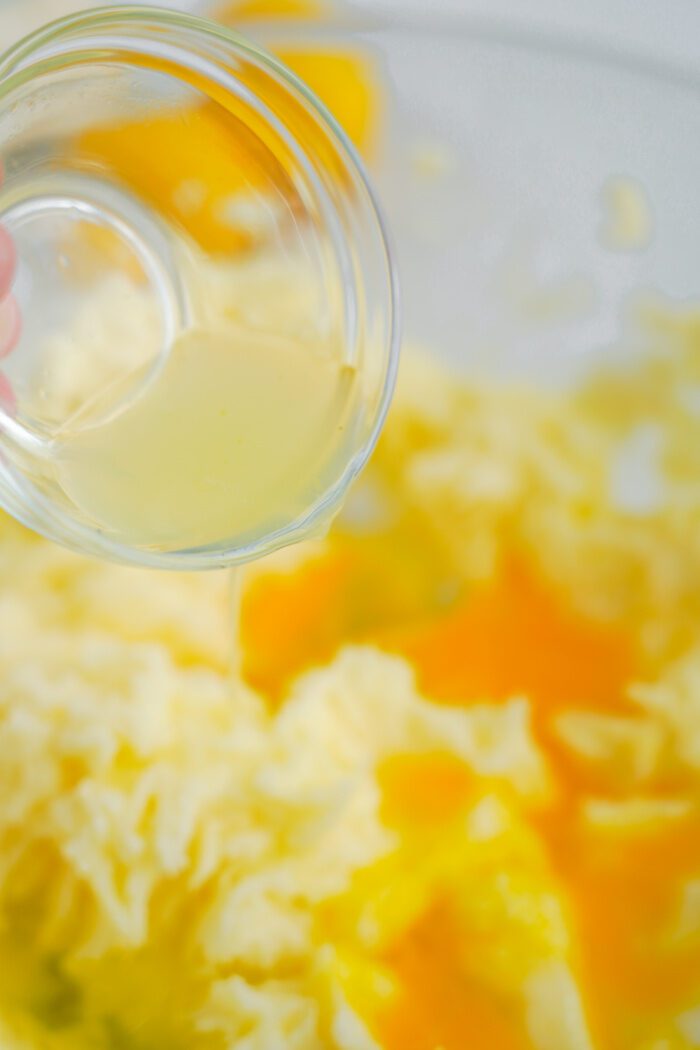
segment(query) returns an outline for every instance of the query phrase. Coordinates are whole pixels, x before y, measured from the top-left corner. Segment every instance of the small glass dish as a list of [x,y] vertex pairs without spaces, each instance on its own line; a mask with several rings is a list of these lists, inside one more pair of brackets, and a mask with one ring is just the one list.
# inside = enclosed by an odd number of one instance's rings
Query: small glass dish
[[[14,397],[0,406],[0,504],[25,524],[67,546],[117,560],[163,568],[213,568],[250,560],[325,528],[374,447],[390,401],[398,358],[397,281],[379,208],[360,161],[343,131],[303,83],[271,55],[226,29],[194,16],[135,6],[100,10],[65,18],[19,42],[0,61],[0,153],[4,165],[0,219],[16,241],[19,263],[14,291],[24,320],[20,344],[2,365]],[[67,431],[88,441],[96,426],[116,417],[157,386],[175,343],[189,332],[225,324],[252,334],[253,340],[293,340],[337,361],[357,378],[353,414],[339,451],[321,469],[301,502],[275,505],[275,485],[295,464],[282,437],[278,473],[264,466],[277,454],[253,444],[247,453],[270,514],[259,519],[218,516],[184,482],[175,518],[182,512],[190,528],[178,533],[156,491],[163,477],[181,470],[207,485],[206,458],[186,444],[180,427],[196,427],[186,412],[172,422],[174,440],[154,453],[144,430],[143,457],[151,456],[152,482],[134,479],[128,497],[163,518],[163,528],[119,529],[78,499],[56,465]],[[121,466],[107,457],[95,467],[97,482],[108,495]],[[247,407],[252,415],[275,411],[264,388]],[[274,394],[285,411],[294,394],[290,388]],[[312,395],[294,411],[313,413]],[[281,382],[271,369],[269,390]],[[221,475],[209,482],[222,488]]]

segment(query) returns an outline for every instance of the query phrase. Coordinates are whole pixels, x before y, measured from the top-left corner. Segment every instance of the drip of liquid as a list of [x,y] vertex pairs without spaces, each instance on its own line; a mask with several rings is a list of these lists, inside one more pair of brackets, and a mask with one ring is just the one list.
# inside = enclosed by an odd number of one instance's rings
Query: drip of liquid
[[[356,372],[334,357],[303,345],[228,328],[220,331],[191,330],[175,343],[160,373],[142,386],[139,396],[124,403],[123,390],[115,387],[66,424],[55,440],[53,461],[57,482],[86,518],[122,542],[158,549],[185,549],[214,543],[252,541],[304,516],[325,491],[350,451],[357,399]],[[137,387],[133,374],[125,381],[132,390]]]
[[228,671],[233,690],[237,690],[242,680],[241,620],[243,589],[242,567],[233,567],[227,571],[228,585],[228,605],[227,610],[230,641],[230,659]]

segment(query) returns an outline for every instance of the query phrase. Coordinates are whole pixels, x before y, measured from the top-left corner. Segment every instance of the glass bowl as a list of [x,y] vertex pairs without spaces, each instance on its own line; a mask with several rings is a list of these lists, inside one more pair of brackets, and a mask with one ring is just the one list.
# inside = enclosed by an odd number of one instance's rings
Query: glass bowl
[[[0,218],[18,246],[15,291],[23,321],[20,343],[2,365],[14,398],[1,406],[0,502],[32,528],[77,549],[131,563],[166,568],[210,568],[249,560],[326,528],[376,443],[393,389],[398,345],[396,282],[377,205],[356,152],[336,123],[303,84],[271,56],[226,29],[186,14],[133,6],[74,15],[35,32],[0,59],[0,149],[4,166]],[[160,375],[173,377],[172,404],[158,408]],[[317,457],[319,470],[302,482],[305,462]],[[151,433],[147,417],[155,404],[161,423]],[[290,393],[306,369],[305,392]],[[201,443],[211,429],[212,448]]]

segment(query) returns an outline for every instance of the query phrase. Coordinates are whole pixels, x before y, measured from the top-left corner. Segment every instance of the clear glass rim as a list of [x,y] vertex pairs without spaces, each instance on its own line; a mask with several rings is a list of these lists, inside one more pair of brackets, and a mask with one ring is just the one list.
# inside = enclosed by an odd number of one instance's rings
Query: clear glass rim
[[389,231],[379,201],[359,153],[332,114],[304,82],[271,53],[231,29],[200,16],[162,8],[129,5],[97,8],[66,16],[37,29],[14,44],[0,59],[0,106],[9,91],[21,83],[25,64],[53,42],[71,38],[85,31],[144,25],[156,30],[173,28],[193,32],[226,46],[273,73],[297,93],[312,110],[331,137],[367,205],[385,271],[387,335],[383,349],[385,360],[381,393],[371,428],[341,474],[304,515],[255,541],[236,546],[218,545],[166,552],[131,547],[77,521],[33,488],[30,495],[22,492],[24,485],[14,484],[14,492],[7,493],[7,509],[27,527],[76,550],[126,564],[170,570],[217,569],[253,560],[308,537],[340,502],[348,488],[366,464],[375,447],[388,412],[396,382],[401,341],[399,281]]

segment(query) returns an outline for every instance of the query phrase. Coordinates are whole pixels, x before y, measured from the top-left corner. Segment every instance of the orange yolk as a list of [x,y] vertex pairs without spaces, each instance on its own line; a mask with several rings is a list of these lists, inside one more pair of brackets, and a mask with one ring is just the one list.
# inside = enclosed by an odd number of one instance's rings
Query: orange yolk
[[[256,579],[244,600],[241,630],[248,680],[278,696],[298,673],[313,664],[326,662],[343,643],[364,641],[407,658],[414,668],[421,691],[431,699],[450,704],[503,700],[520,695],[530,697],[537,722],[570,707],[603,710],[625,710],[624,690],[635,668],[633,650],[624,632],[594,624],[569,609],[556,591],[522,566],[512,566],[493,581],[472,592],[453,609],[426,622],[423,613],[430,593],[418,576],[409,594],[387,549],[370,558],[359,546],[337,544],[324,556],[289,574],[267,574]],[[403,600],[403,616],[395,615]]]
[[316,663],[325,663],[333,656],[343,635],[345,619],[343,603],[338,598],[347,592],[352,576],[352,557],[339,555],[335,557],[322,557],[309,562],[299,571],[265,575],[254,581],[243,596],[239,631],[240,635],[244,674],[249,683],[264,694],[277,700],[293,678]]
[[394,826],[408,826],[414,829],[422,827],[431,828],[450,821],[462,812],[473,787],[473,777],[466,765],[453,755],[446,753],[421,755],[398,755],[386,760],[380,771],[380,782],[383,802],[382,815],[387,824]]
[[312,666],[328,662],[344,643],[364,640],[386,629],[387,624],[412,623],[434,604],[434,568],[406,542],[399,537],[390,544],[364,536],[361,543],[335,536],[327,551],[292,572],[267,572],[256,577],[245,590],[242,602],[240,632],[244,674],[249,683],[275,701],[280,701],[294,677]]
[[623,841],[612,835],[606,849],[570,821],[566,832],[561,825],[551,843],[568,886],[575,917],[581,971],[589,994],[589,1003],[599,1050],[626,1050],[631,1043],[624,1030],[624,1018],[641,1010],[671,1011],[694,994],[700,986],[700,940],[697,935],[678,940],[668,935],[678,917],[683,883],[697,875],[700,858],[700,827],[695,816]]
[[386,1050],[490,1050],[527,1050],[520,1026],[508,1016],[510,1011],[486,990],[481,988],[463,972],[460,957],[463,947],[456,923],[446,903],[438,902],[404,937],[387,952],[383,960],[400,980],[401,993],[379,1020],[378,1029],[382,1047]]
[[633,668],[631,648],[624,633],[593,624],[568,608],[556,592],[523,567],[515,564],[504,571],[500,577],[474,592],[464,603],[441,619],[404,631],[390,631],[378,639],[381,646],[404,656],[414,665],[421,690],[432,699],[453,705],[471,700],[497,701],[520,695],[530,697],[534,711],[552,712],[572,707],[608,710],[624,706],[623,694]]

